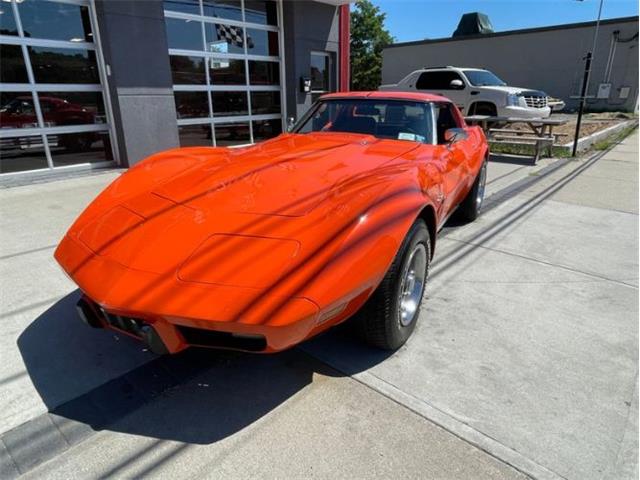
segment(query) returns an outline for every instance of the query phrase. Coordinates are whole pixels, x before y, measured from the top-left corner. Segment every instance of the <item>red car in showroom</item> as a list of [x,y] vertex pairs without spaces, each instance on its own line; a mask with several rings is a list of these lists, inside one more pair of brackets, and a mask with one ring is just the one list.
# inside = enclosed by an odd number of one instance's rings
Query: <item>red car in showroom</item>
[[90,204],[71,227],[56,250],[55,258],[84,293],[78,305],[81,317],[91,326],[113,329],[143,340],[156,353],[175,353],[191,345],[268,352],[286,349],[356,315],[366,341],[383,349],[397,349],[409,338],[416,325],[439,229],[456,209],[465,220],[475,220],[483,204],[489,146],[480,127],[468,127],[456,107],[445,97],[408,92],[353,92],[323,95],[288,133],[256,145],[239,148],[190,147],[173,149],[149,157],[120,176]]

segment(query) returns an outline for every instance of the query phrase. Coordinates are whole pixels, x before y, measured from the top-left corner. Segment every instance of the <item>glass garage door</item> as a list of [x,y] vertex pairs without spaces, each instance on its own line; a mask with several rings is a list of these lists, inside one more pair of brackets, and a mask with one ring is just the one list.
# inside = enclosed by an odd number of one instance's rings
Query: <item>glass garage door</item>
[[279,7],[277,1],[229,0],[164,0],[165,19],[181,146],[206,145],[229,146],[258,142],[282,133],[282,109]]
[[98,165],[112,163],[113,157],[107,116],[105,95],[101,82],[99,53],[94,33],[90,0],[1,0],[0,8],[0,174],[83,165]]

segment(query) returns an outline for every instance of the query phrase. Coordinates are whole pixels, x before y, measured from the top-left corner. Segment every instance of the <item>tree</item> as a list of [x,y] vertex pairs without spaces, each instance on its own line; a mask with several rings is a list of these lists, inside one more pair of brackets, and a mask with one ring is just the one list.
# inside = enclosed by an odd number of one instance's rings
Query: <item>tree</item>
[[351,14],[351,90],[376,90],[381,82],[382,58],[382,51],[385,46],[393,42],[394,38],[384,26],[386,14],[382,13],[379,8],[373,5],[370,0],[358,0]]

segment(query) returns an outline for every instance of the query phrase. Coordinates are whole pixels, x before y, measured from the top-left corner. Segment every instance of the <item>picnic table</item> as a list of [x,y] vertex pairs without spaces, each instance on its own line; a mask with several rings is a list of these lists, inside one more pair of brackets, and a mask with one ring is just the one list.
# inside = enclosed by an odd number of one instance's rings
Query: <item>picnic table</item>
[[[554,127],[566,124],[568,120],[557,118],[552,118],[536,119],[498,116],[476,115],[465,117],[466,122],[473,125],[480,125],[484,132],[490,142],[517,145],[531,145],[535,146],[534,165],[539,158],[542,151],[546,149],[549,155],[552,156],[552,147],[557,141],[557,137],[564,135],[553,133]],[[523,124],[529,127],[530,131],[513,129],[508,127],[518,124]],[[501,128],[493,128],[497,124],[501,125]]]

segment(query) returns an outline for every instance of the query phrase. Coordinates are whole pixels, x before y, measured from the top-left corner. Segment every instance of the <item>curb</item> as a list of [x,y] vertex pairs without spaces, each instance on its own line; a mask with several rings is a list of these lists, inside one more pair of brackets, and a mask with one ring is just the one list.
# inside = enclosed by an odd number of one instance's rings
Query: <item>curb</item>
[[[578,141],[577,151],[581,152],[587,150],[596,143],[612,135],[638,124],[638,119],[631,119],[596,132],[586,137],[582,137]],[[574,142],[569,142],[558,147],[564,149],[568,152],[572,151]]]

